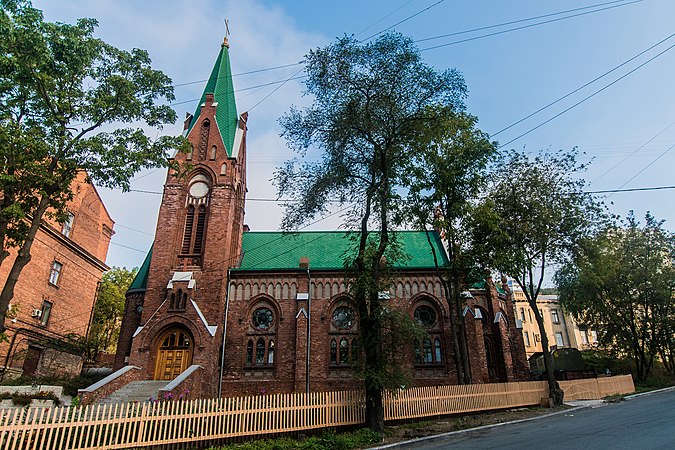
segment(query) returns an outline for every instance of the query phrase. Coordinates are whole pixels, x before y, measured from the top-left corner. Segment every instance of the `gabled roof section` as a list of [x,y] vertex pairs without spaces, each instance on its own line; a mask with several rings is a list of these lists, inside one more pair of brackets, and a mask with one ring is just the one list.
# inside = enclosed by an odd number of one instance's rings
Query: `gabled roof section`
[[[242,246],[243,257],[240,266],[234,270],[241,271],[298,269],[300,258],[306,256],[310,261],[310,270],[340,270],[344,268],[344,258],[353,252],[352,238],[356,234],[340,231],[313,231],[292,233],[272,232],[244,232]],[[424,231],[398,231],[397,238],[402,245],[402,251],[406,256],[399,261],[394,261],[394,266],[399,269],[427,269],[435,267],[432,251]],[[438,234],[430,231],[430,237],[438,259],[439,266],[445,266],[448,261]]]
[[151,247],[145,258],[134,279],[126,292],[146,289],[149,271],[150,264],[152,256],[152,247]]
[[195,113],[188,129],[188,134],[192,129],[200,115],[201,107],[205,102],[207,94],[214,94],[214,103],[217,103],[216,110],[216,122],[229,157],[233,156],[233,147],[239,120],[236,107],[229,55],[229,44],[224,42],[203,92]]

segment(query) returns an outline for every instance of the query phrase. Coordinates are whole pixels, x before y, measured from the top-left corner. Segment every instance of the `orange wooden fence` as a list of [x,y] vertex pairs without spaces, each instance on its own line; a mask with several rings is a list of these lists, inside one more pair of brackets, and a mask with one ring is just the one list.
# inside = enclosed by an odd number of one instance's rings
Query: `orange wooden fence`
[[[167,444],[219,442],[226,439],[361,424],[366,421],[363,391],[339,391],[304,394],[280,394],[231,398],[151,403],[137,403],[73,407],[0,409],[0,450],[112,449],[137,448]],[[384,393],[385,420],[399,420],[494,409],[499,409],[539,404],[541,398],[547,396],[546,382],[521,382],[517,383],[485,384],[412,388]],[[633,392],[632,378],[627,376],[607,378],[560,382],[568,399],[599,398],[607,395]]]
[[632,376],[628,375],[622,375],[624,376],[602,377],[595,379],[560,381],[559,384],[565,393],[564,400],[589,400],[600,399],[611,395],[631,393],[635,391]]

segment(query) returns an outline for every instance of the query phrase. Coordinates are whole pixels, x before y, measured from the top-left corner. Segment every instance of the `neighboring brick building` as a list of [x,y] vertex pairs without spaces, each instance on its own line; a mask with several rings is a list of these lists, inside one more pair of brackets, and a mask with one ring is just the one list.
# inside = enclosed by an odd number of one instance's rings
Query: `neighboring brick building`
[[[8,341],[0,343],[2,377],[60,375],[79,375],[83,362],[80,344],[88,333],[98,286],[104,271],[108,269],[104,262],[106,258],[114,223],[105,208],[94,186],[85,181],[86,174],[82,171],[72,184],[74,199],[68,204],[69,217],[66,223],[60,224],[47,219],[37,233],[31,252],[32,259],[24,268],[17,283],[6,322]],[[5,282],[16,254],[16,249],[11,249],[11,255],[0,268],[0,283]]]
[[[175,155],[178,162],[193,164],[193,170],[185,179],[167,175],[153,247],[127,294],[127,302],[115,367],[131,364],[142,368],[140,378],[172,380],[193,364],[203,368],[197,393],[204,396],[228,396],[246,393],[341,389],[356,387],[350,365],[359,354],[354,341],[360,323],[348,295],[342,258],[351,243],[347,233],[338,231],[289,233],[251,232],[243,222],[246,190],[246,113],[238,115],[234,98],[227,43],[223,44],[195,114],[185,121],[185,134],[193,147],[192,153]],[[383,297],[394,307],[404,311],[428,329],[429,335],[417,348],[403,348],[418,385],[457,383],[448,322],[448,307],[435,273],[432,252],[425,232],[407,231],[398,234],[408,259],[394,266],[398,274]],[[509,292],[498,292],[491,281],[470,291],[465,312],[473,378],[478,382],[521,380],[528,376],[521,332],[516,327]],[[432,235],[436,251],[447,262],[439,237]]]

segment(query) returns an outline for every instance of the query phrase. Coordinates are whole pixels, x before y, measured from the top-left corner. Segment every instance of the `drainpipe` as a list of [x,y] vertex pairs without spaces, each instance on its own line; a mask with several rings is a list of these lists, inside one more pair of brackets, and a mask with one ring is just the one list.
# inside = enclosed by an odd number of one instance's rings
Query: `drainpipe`
[[306,360],[306,393],[310,393],[310,360],[311,330],[311,325],[310,327],[311,319],[311,279],[310,270],[308,266],[307,270],[308,284],[307,316],[307,337]]
[[218,398],[222,397],[222,387],[224,368],[225,343],[226,339],[227,325],[229,308],[231,279],[230,274],[230,269],[228,269],[227,274],[227,281],[226,302],[226,306],[224,314],[223,327],[223,335],[221,345],[220,366],[218,386]]

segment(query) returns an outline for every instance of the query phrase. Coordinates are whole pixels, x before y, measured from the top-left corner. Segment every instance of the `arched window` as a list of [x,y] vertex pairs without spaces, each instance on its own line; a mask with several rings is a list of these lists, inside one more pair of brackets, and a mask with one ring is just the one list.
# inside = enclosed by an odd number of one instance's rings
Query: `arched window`
[[339,301],[331,312],[330,330],[329,332],[332,337],[329,346],[329,364],[332,366],[343,366],[347,367],[353,364],[357,364],[359,360],[359,349],[356,343],[357,327],[357,316],[354,309],[345,301]]
[[348,364],[349,362],[349,343],[347,339],[343,337],[340,341],[340,364]]
[[255,305],[250,313],[250,317],[247,342],[246,347],[245,366],[253,368],[273,368],[276,362],[276,325],[277,323],[276,314],[272,306],[265,302],[261,302]]
[[217,151],[217,147],[214,145],[211,147],[210,160],[214,160],[216,159]]
[[253,340],[250,339],[247,345],[246,362],[247,365],[251,365],[253,362]]
[[330,363],[336,366],[337,362],[337,343],[335,339],[332,339],[330,343]]
[[257,365],[261,365],[264,364],[265,360],[265,341],[262,337],[257,340],[256,347],[256,359],[255,361]]
[[443,329],[438,310],[434,302],[429,298],[424,298],[417,302],[413,310],[413,318],[417,324],[427,332],[427,337],[417,344],[414,350],[414,359],[416,365],[438,365],[443,364]]

